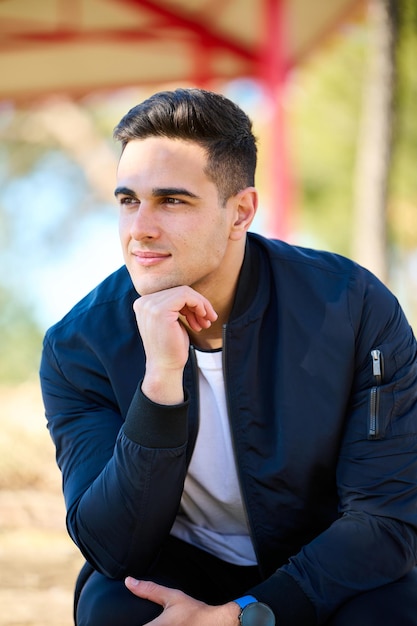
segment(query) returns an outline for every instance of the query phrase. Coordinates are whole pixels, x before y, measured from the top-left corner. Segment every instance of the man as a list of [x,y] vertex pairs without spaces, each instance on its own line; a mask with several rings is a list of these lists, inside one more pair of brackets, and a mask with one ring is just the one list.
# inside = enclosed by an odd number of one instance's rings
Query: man
[[220,95],[193,89],[158,93],[131,110],[116,127],[115,137],[123,144],[115,194],[120,206],[120,234],[126,265],[104,281],[46,334],[41,370],[46,415],[63,477],[69,532],[88,562],[76,586],[76,623],[80,626],[213,626],[264,625],[392,626],[417,624],[417,371],[415,339],[395,298],[374,276],[354,263],[337,255],[298,248],[248,233],[258,204],[255,186],[256,147],[249,119],[239,107]]

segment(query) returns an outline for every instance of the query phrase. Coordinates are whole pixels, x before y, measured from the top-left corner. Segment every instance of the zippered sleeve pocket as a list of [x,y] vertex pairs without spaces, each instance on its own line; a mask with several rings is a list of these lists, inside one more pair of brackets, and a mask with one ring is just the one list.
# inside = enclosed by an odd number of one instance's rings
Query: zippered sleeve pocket
[[375,384],[370,391],[369,416],[369,420],[368,439],[378,439],[381,437],[380,426],[380,399],[381,387],[383,380],[383,353],[378,349],[371,350],[372,368],[372,372]]

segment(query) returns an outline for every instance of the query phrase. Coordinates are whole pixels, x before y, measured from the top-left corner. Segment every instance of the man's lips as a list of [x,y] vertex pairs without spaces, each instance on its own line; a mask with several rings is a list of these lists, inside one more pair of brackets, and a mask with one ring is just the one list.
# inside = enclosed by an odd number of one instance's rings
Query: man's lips
[[132,254],[135,258],[136,262],[140,265],[148,267],[156,264],[170,257],[170,253],[165,253],[149,251],[133,251]]

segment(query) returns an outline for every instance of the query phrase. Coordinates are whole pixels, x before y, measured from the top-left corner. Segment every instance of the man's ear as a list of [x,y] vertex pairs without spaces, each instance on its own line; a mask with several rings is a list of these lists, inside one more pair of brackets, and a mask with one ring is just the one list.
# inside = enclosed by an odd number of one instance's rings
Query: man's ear
[[234,202],[235,217],[230,234],[230,238],[233,240],[238,240],[242,238],[248,230],[255,216],[258,205],[258,194],[255,187],[247,187],[232,198]]

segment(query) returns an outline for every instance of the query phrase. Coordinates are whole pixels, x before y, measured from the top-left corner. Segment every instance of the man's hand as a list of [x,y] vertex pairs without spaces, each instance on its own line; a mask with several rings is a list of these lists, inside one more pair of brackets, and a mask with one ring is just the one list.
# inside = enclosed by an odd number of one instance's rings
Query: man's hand
[[240,610],[239,606],[233,602],[218,606],[212,606],[196,600],[178,590],[165,587],[149,581],[137,581],[129,576],[125,581],[126,587],[137,596],[151,601],[162,606],[164,610],[156,619],[149,622],[149,626],[238,626],[239,622],[238,617]]
[[209,301],[203,296],[188,286],[180,286],[140,297],[135,301],[134,306],[138,328],[142,338],[146,356],[146,369],[142,389],[143,393],[153,401],[162,404],[176,404],[183,401],[182,377],[184,368],[187,361],[190,341],[184,324],[188,325],[192,330],[198,332],[209,327],[217,319],[217,315]]

